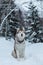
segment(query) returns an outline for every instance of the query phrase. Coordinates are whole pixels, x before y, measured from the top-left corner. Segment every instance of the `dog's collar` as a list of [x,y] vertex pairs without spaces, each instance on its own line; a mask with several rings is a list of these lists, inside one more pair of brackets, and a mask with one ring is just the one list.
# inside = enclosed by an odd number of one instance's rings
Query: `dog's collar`
[[24,39],[21,41],[17,41],[20,43],[21,43],[25,40]]

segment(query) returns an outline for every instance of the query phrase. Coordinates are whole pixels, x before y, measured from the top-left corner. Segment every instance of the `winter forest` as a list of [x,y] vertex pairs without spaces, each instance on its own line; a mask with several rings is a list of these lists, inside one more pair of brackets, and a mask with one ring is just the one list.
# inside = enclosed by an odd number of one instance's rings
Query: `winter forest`
[[[10,65],[8,64],[13,65],[15,64],[16,65],[43,65],[43,0],[0,0],[0,65]],[[15,32],[15,28],[16,29],[20,27],[23,26],[25,29],[25,38],[26,48],[25,53],[26,59],[19,62],[20,61],[18,61],[14,58],[13,58],[11,54],[14,46],[15,36],[14,37]]]
[[[41,16],[41,14],[43,11],[41,11],[42,9],[41,8],[43,7],[40,6],[39,7],[42,7],[38,9],[38,6],[33,3],[33,1],[25,2],[21,4],[20,6],[15,2],[15,0],[13,1],[13,0],[4,0],[4,1],[3,0],[0,0],[0,2],[1,4],[0,4],[0,36],[4,36],[7,40],[8,38],[12,38],[12,37],[14,38],[13,36],[14,36],[14,32],[16,27],[17,28],[20,27],[21,25],[25,27],[25,31],[27,31],[25,32],[26,33],[26,40],[28,40],[29,42],[34,42],[34,43],[37,43],[37,42],[43,42],[43,16],[42,16],[43,14]],[[39,5],[42,1],[37,0],[37,2],[39,2]],[[24,6],[25,8],[22,8]],[[27,9],[25,10],[25,9]],[[41,10],[40,10],[41,9]],[[27,10],[27,11],[26,10]]]

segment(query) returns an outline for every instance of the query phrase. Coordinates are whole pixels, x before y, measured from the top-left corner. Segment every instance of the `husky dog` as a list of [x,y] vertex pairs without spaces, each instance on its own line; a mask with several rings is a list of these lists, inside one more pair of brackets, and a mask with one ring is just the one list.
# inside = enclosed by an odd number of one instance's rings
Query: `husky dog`
[[18,58],[24,58],[25,56],[25,31],[24,27],[21,27],[16,30],[15,38],[14,49],[12,53],[13,57],[20,59]]

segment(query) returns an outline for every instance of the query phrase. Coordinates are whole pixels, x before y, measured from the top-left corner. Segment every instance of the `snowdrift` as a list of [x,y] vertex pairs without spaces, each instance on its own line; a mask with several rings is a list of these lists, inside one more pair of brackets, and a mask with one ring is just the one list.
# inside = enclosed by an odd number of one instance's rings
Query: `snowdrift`
[[24,60],[19,61],[16,59],[12,57],[14,56],[11,55],[14,45],[14,40],[13,39],[9,40],[5,40],[5,38],[1,37],[0,38],[0,65],[43,65],[43,43],[32,44],[26,41],[25,44],[26,42],[26,48],[25,53],[26,59]]

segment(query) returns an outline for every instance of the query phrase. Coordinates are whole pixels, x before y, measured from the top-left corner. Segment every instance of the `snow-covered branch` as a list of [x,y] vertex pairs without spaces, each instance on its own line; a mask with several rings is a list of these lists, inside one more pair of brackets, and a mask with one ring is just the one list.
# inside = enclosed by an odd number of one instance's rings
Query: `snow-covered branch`
[[10,11],[11,12],[7,14],[7,15],[3,20],[0,27],[1,27],[0,30],[2,30],[3,25],[5,21],[8,17],[15,9],[13,9]]

